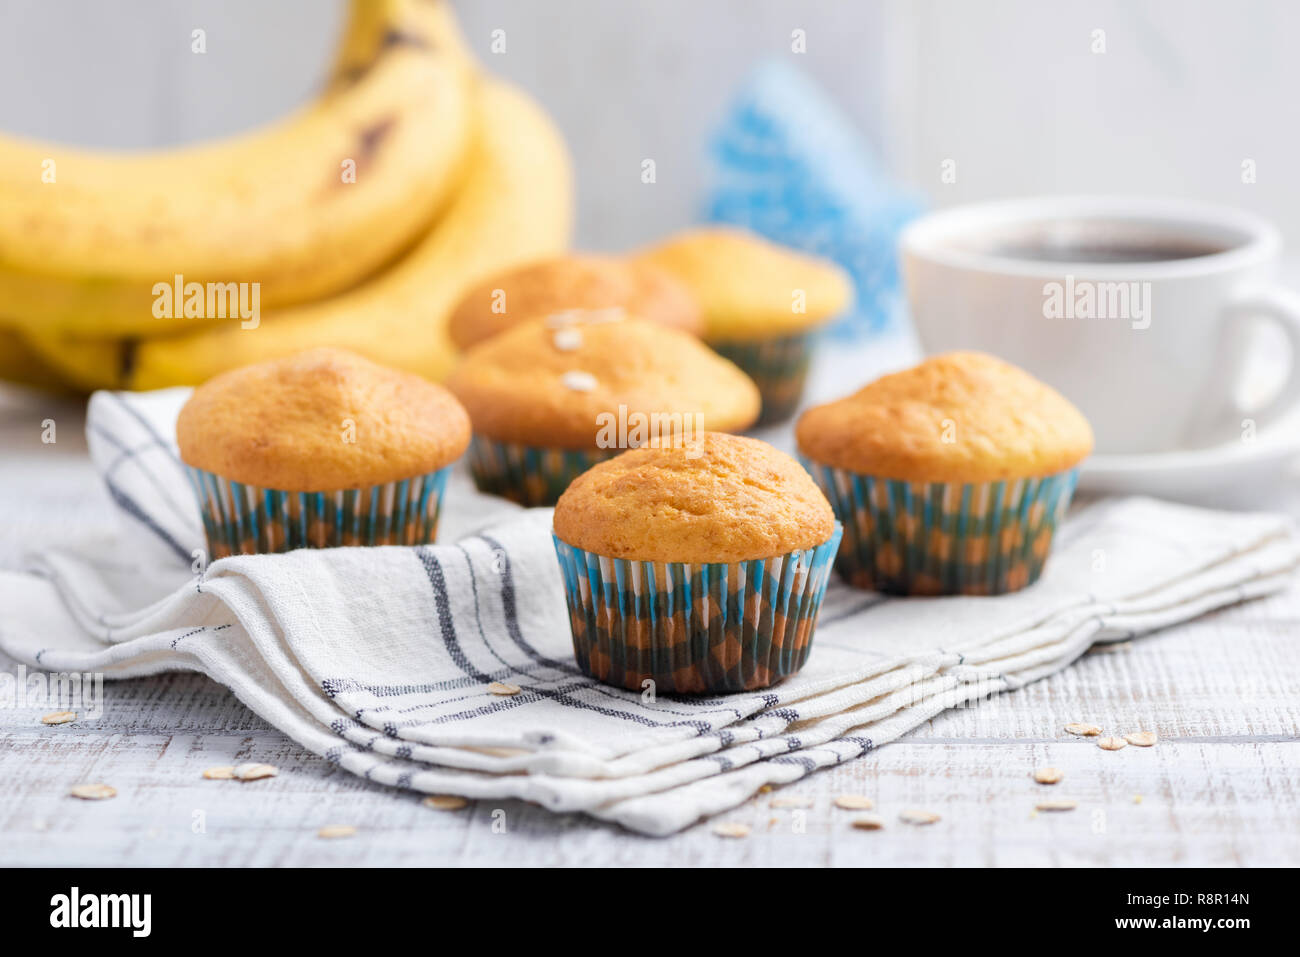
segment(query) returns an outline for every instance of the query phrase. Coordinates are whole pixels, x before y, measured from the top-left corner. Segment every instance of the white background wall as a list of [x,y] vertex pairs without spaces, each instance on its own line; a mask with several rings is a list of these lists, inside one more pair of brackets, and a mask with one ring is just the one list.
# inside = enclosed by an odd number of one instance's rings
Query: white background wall
[[[1095,2],[934,0],[458,0],[463,26],[490,69],[521,81],[548,105],[568,136],[580,175],[579,239],[585,246],[628,246],[690,220],[699,194],[705,137],[736,85],[763,56],[790,57],[833,93],[900,176],[943,204],[991,196],[1064,191],[1151,191],[1241,204],[1274,217],[1300,245],[1300,108],[1299,4],[1282,0],[1099,0]],[[307,99],[322,77],[342,18],[342,0],[7,0],[0,8],[0,128],[45,137],[118,146],[151,145],[221,134],[272,118]],[[660,180],[654,190],[639,183],[639,163],[655,157]],[[190,53],[190,30],[207,29],[208,53]],[[808,53],[790,53],[790,33],[797,27],[807,32]],[[507,54],[488,53],[490,31],[506,30]],[[1258,183],[1241,183],[1241,162],[1249,157],[1257,163]],[[956,161],[956,183],[940,182],[940,163]],[[1095,29],[1105,30],[1106,53],[1090,52]]]

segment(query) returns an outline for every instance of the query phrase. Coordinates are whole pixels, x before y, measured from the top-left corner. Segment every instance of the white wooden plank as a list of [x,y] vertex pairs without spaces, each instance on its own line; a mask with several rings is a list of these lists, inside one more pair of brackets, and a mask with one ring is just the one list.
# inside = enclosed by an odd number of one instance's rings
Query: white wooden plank
[[[558,816],[514,802],[502,802],[507,833],[493,832],[493,807],[481,802],[462,812],[440,813],[420,807],[417,798],[367,784],[298,749],[239,706],[223,689],[200,677],[175,675],[109,685],[108,712],[98,725],[40,726],[33,711],[0,716],[6,748],[0,754],[0,859],[28,863],[326,864],[507,863],[516,865],[645,863],[655,865],[754,864],[1273,864],[1300,859],[1300,746],[1296,733],[1299,666],[1263,604],[1240,608],[1109,654],[1091,654],[1069,671],[1015,693],[937,718],[901,743],[786,789],[815,799],[796,834],[797,813],[771,809],[766,795],[725,816],[752,825],[751,837],[736,842],[717,838],[706,823],[667,840],[644,839],[576,816]],[[1065,721],[1090,719],[1118,732],[1151,728],[1162,735],[1157,747],[1109,753],[1060,731]],[[890,823],[883,833],[850,831],[851,814],[831,807],[835,794],[869,794]],[[280,765],[281,777],[247,784],[200,780],[203,768],[247,759]],[[89,805],[63,796],[68,784],[90,779],[110,782],[121,792],[115,801]],[[1068,814],[1032,816],[1032,805],[1042,795],[1076,797],[1081,808]],[[926,829],[902,825],[894,817],[907,806],[936,810],[944,820]],[[320,842],[314,831],[328,823],[356,824],[362,832],[347,842]],[[1052,788],[1034,784],[1028,775],[1041,764],[1061,767],[1067,780]],[[1256,679],[1249,695],[1231,693],[1243,676]],[[206,832],[192,833],[196,811],[205,815]],[[1289,615],[1295,606],[1274,598],[1274,609]]]

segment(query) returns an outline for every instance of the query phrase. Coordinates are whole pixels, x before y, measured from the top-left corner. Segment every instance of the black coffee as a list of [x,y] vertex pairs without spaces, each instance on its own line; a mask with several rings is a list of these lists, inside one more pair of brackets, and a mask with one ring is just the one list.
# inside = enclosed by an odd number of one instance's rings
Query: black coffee
[[992,231],[983,237],[972,237],[968,245],[978,251],[1000,257],[1040,262],[1105,264],[1150,263],[1184,260],[1219,254],[1233,247],[1231,243],[1214,242],[1204,238],[1183,235],[1168,227],[1162,228],[1122,222],[1063,221]]
[[1224,246],[1194,243],[1137,245],[1097,243],[1089,244],[1027,244],[1002,244],[987,251],[1001,257],[1047,262],[1112,264],[1117,263],[1150,263],[1189,259],[1212,255],[1226,251]]

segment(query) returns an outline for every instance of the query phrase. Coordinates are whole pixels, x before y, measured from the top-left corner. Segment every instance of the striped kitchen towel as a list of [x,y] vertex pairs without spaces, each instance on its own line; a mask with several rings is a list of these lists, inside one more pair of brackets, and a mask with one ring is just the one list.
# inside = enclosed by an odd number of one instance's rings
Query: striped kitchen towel
[[[482,799],[521,798],[558,811],[581,811],[646,834],[668,834],[742,802],[764,785],[780,785],[868,753],[944,710],[1019,686],[1065,667],[1095,642],[1134,637],[1284,587],[1300,560],[1300,546],[1285,517],[1218,513],[1138,499],[1102,501],[1069,517],[1041,582],[1022,593],[996,598],[893,599],[832,585],[805,670],[765,691],[708,697],[651,696],[600,685],[576,669],[548,510],[525,511],[476,493],[463,472],[453,476],[445,501],[443,545],[428,547],[347,548],[225,558],[203,567],[202,530],[171,437],[183,390],[141,395],[102,393],[93,397],[88,422],[92,455],[122,515],[120,542],[34,555],[29,572],[0,574],[0,648],[21,661],[48,670],[134,676],[170,670],[200,670],[230,688],[247,706],[305,747],[372,781],[418,791]],[[521,689],[503,695],[495,682]]]

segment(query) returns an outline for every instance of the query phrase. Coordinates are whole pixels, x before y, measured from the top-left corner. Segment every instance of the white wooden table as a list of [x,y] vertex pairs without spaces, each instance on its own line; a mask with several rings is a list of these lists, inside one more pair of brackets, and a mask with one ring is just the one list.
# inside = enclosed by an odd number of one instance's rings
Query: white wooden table
[[[812,799],[807,810],[772,809],[765,794],[723,817],[752,827],[747,839],[718,838],[707,823],[666,839],[644,838],[578,815],[560,816],[517,802],[479,802],[454,813],[423,808],[416,796],[367,783],[303,750],[246,710],[223,687],[196,675],[172,675],[107,684],[104,714],[99,722],[43,727],[40,709],[0,709],[0,864],[81,865],[766,865],[1278,865],[1300,863],[1300,586],[1286,594],[1228,610],[1111,651],[1090,653],[1064,673],[968,709],[950,712],[863,759],[815,774],[780,792]],[[79,536],[109,507],[86,458],[79,403],[0,396],[0,567],[16,567],[22,549]],[[1158,746],[1106,752],[1061,730],[1069,721],[1090,721],[1120,733],[1146,728],[1159,733]],[[844,792],[871,796],[888,824],[882,832],[855,831],[831,801]],[[280,776],[246,784],[201,779],[204,768],[247,761],[276,764]],[[70,784],[103,780],[119,790],[113,801],[83,802],[66,796]],[[896,815],[908,807],[934,810],[943,820],[926,827],[904,825]],[[1034,803],[1048,797],[1075,797],[1075,812],[1034,814]],[[1030,772],[1045,764],[1064,769],[1065,780],[1052,788],[1033,783]],[[357,826],[356,837],[330,841],[316,835],[330,823]],[[56,419],[58,442],[43,446],[40,422]],[[1280,492],[1276,501],[1257,504],[1300,512],[1300,502]],[[506,833],[492,827],[497,809],[505,811]],[[17,664],[0,656],[0,669],[14,672]]]

